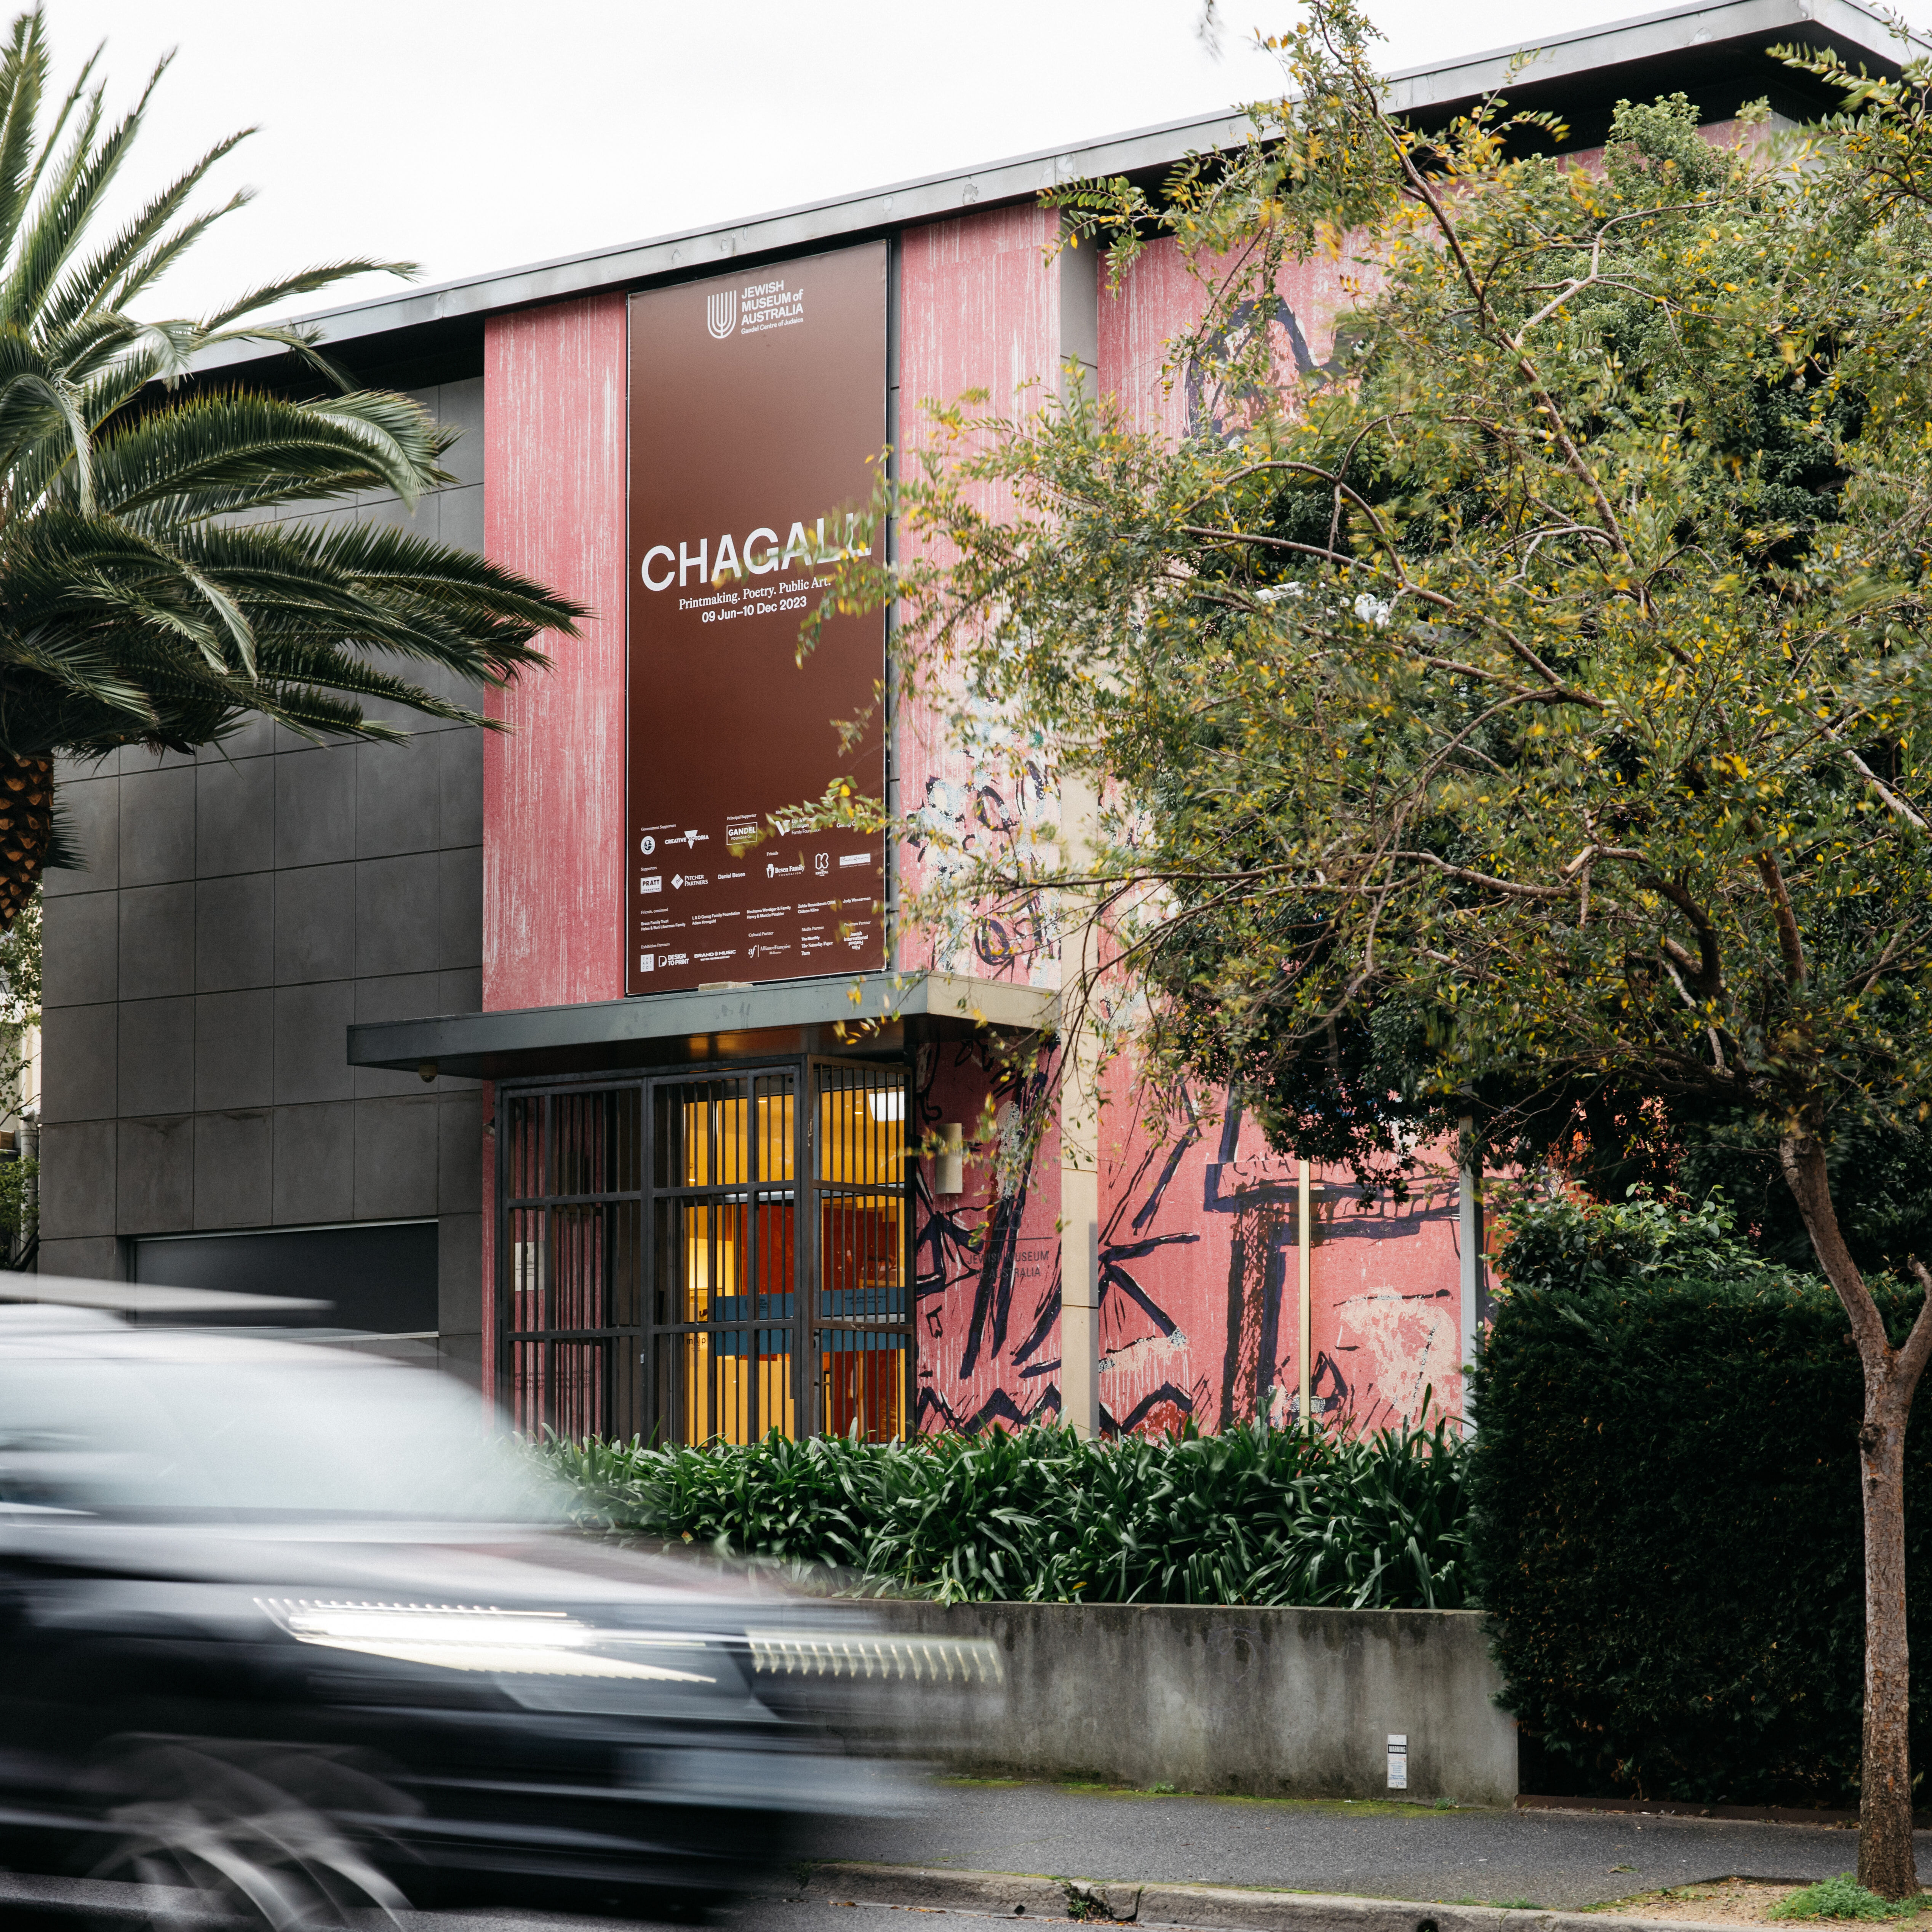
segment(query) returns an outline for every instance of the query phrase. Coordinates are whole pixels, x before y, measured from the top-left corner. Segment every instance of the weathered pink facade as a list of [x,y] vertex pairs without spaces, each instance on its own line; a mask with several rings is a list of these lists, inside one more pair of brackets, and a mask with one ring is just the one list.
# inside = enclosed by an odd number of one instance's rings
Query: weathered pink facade
[[[613,1000],[621,993],[625,302],[602,295],[491,317],[487,332],[488,532],[492,555],[555,584],[592,609],[577,640],[553,640],[554,674],[523,681],[497,703],[510,731],[490,741],[485,768],[486,901],[483,1004],[492,1010]],[[1292,1418],[1300,1378],[1296,1171],[1214,1095],[1202,1094],[1194,1119],[1148,1120],[1129,1066],[1110,1070],[1102,1141],[1100,1395],[1105,1426],[1153,1430]],[[1018,1187],[998,1198],[986,1150],[969,1159],[964,1194],[935,1200],[931,1163],[921,1163],[915,1222],[915,1426],[969,1429],[1059,1412],[1060,1148],[1050,1129]],[[1459,1264],[1454,1174],[1444,1174],[1401,1209],[1362,1202],[1343,1176],[1316,1176],[1310,1376],[1316,1413],[1372,1426],[1420,1414],[1428,1390],[1438,1410],[1460,1412]],[[1030,413],[1055,391],[1068,335],[1061,267],[1047,258],[1055,217],[1024,205],[963,213],[900,234],[898,328],[901,442],[915,453],[930,434],[922,405],[982,389],[992,413]],[[1169,340],[1200,315],[1206,293],[1170,245],[1156,244],[1099,303],[1098,381],[1132,422],[1169,435],[1184,431],[1201,399],[1166,368]],[[1057,806],[1046,757],[994,782],[922,715],[902,720],[902,798],[987,837],[1020,822],[1051,824]],[[969,1042],[922,1045],[912,1066],[915,1131],[1005,1114],[1018,1096],[989,1079],[987,1055]],[[1285,276],[1274,322],[1298,367],[1326,362],[1348,299],[1340,267],[1324,261]],[[1057,957],[1025,919],[986,922],[967,958],[935,962],[977,978],[1057,985]],[[916,844],[899,852],[904,874],[916,880],[924,855]],[[935,964],[914,938],[904,963]]]
[[[1111,1426],[1151,1430],[1291,1419],[1300,1383],[1296,1169],[1208,1094],[1193,1120],[1150,1120],[1130,1066],[1110,1073],[1102,1148],[1100,1385],[1103,1420]],[[918,1420],[923,1428],[982,1426],[1058,1411],[1059,1146],[1050,1130],[1014,1197],[994,1197],[990,1159],[972,1165],[964,1196],[922,1202],[916,1251]],[[1316,1236],[1311,1258],[1312,1394],[1317,1413],[1374,1426],[1430,1411],[1461,1413],[1460,1305],[1454,1174],[1442,1175],[1400,1210],[1364,1202],[1345,1176],[1315,1177]],[[1029,414],[1055,390],[1064,350],[1060,268],[1046,260],[1054,217],[1024,208],[968,215],[908,232],[902,254],[902,440],[915,452],[927,434],[918,405],[984,389],[988,412]],[[1133,424],[1171,436],[1185,433],[1201,402],[1181,371],[1169,380],[1169,343],[1198,320],[1209,296],[1171,244],[1156,243],[1099,302],[1100,387]],[[1054,814],[1050,773],[1042,766],[988,776],[921,719],[910,720],[904,795],[968,836],[998,836],[1015,824]],[[1274,322],[1285,356],[1304,370],[1326,362],[1350,300],[1341,266],[1323,260],[1285,274]],[[979,1118],[988,1094],[982,1058],[966,1048],[928,1047],[920,1054],[914,1084],[922,1127]],[[958,970],[1056,984],[1058,962],[1025,919],[985,922]],[[905,872],[917,878],[922,854],[902,853]]]
[[590,610],[577,638],[548,638],[551,674],[526,677],[493,698],[490,710],[509,728],[486,740],[483,1003],[485,1010],[569,1004],[617,997],[622,992],[621,904],[625,691],[626,299],[606,295],[491,317],[486,326],[486,545],[490,557],[549,584]]

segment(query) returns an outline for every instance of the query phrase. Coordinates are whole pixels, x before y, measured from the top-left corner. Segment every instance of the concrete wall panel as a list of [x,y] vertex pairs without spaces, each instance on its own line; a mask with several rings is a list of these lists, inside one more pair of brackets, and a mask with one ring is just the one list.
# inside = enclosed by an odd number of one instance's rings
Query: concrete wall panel
[[116,1112],[118,1067],[118,1007],[114,1005],[54,1006],[50,1001],[43,1018],[44,1121],[89,1120],[112,1117]]
[[69,1124],[49,1124],[44,1127],[41,1143],[40,1210],[43,1243],[88,1238],[112,1238],[115,1227],[116,1126],[112,1120],[99,1120]]
[[116,1154],[116,1227],[122,1237],[185,1230],[193,1226],[194,1120],[186,1112],[165,1118],[122,1120],[118,1124]]
[[353,974],[355,948],[355,868],[350,863],[286,868],[275,874],[274,980],[280,985],[349,977]]
[[43,907],[43,976],[47,1006],[94,1004],[115,1000],[118,994],[120,896],[110,891],[46,897]]
[[119,884],[124,888],[191,878],[194,876],[196,775],[192,763],[143,760],[140,767],[123,772],[119,786]]
[[119,1010],[118,1098],[123,1114],[187,1113],[194,1107],[194,1000],[184,998],[124,1001]]
[[68,818],[71,842],[80,863],[74,868],[50,870],[44,876],[44,894],[50,899],[62,895],[113,889],[118,884],[119,792],[118,775],[103,776],[103,765],[73,765],[63,762],[57,773],[59,802]]
[[196,887],[194,990],[202,993],[271,986],[274,980],[275,877],[272,872],[263,871],[200,880]]
[[1516,1723],[1493,1702],[1502,1688],[1477,1612],[1030,1604],[964,1604],[886,1600],[870,1607],[890,1629],[991,1641],[1006,1670],[1005,1690],[964,1710],[946,1754],[951,1768],[986,1774],[1176,1786],[1182,1790],[1307,1798],[1387,1798],[1389,1735],[1407,1739],[1407,1801],[1508,1807],[1517,1792]]
[[197,772],[196,873],[200,878],[266,870],[274,864],[275,770],[272,760],[257,758],[200,764]]
[[266,1108],[200,1113],[195,1120],[194,1177],[194,1224],[198,1228],[253,1228],[266,1226],[272,1218],[273,1184],[272,1116]]
[[273,1116],[274,1172],[273,1219],[279,1225],[342,1222],[354,1218],[354,1102],[345,1102],[275,1108]]
[[178,883],[125,890],[120,894],[121,916],[118,938],[118,993],[123,1000],[140,1000],[186,994],[194,991],[196,933],[196,887],[190,880]]
[[201,1111],[267,1106],[274,1096],[274,992],[272,988],[262,987],[244,991],[201,995],[195,1000],[195,1107]]

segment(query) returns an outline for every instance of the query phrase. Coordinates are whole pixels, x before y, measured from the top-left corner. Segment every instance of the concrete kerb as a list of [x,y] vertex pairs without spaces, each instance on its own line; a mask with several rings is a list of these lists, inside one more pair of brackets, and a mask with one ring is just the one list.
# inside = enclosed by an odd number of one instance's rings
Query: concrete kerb
[[1698,1932],[1698,1922],[1586,1913],[1180,1884],[1136,1885],[1132,1882],[840,1862],[815,1865],[806,1882],[805,1895],[833,1904],[950,1910],[1066,1922],[1072,1918],[1066,1886],[1077,1886],[1142,1928],[1202,1928],[1202,1932]]

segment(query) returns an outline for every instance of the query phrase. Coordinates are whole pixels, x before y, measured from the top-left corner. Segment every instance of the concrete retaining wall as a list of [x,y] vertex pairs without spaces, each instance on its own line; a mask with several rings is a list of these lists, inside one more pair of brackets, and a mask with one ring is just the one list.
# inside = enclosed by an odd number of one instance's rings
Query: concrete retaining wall
[[[1476,1612],[1009,1604],[952,1606],[894,1600],[869,1606],[892,1629],[992,1640],[1006,1660],[1006,1691],[964,1715],[943,1756],[956,1770],[978,1774],[1172,1784],[1179,1790],[1282,1796],[1508,1804],[1516,1793],[1516,1723],[1492,1701],[1501,1688]],[[1388,1736],[1393,1732],[1408,1738],[1408,1790],[1391,1795],[1388,1782]]]

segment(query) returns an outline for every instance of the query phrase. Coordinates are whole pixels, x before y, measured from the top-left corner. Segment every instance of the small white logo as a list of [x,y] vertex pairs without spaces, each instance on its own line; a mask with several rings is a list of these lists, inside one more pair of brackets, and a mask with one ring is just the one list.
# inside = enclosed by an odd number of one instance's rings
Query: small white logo
[[671,882],[674,890],[681,889],[684,883],[682,874],[674,875]]
[[650,856],[655,852],[656,842],[654,837],[646,834],[640,839],[639,850],[643,855]]
[[640,890],[642,894],[647,895],[661,893],[663,885],[662,874],[652,874],[640,879]]
[[830,856],[821,851],[814,856],[814,872],[819,875],[825,875],[830,870]]
[[654,956],[649,952],[640,956],[639,970],[640,973],[651,973],[654,969]]
[[862,866],[868,862],[871,854],[862,852],[841,855],[838,862],[842,868]]
[[724,340],[734,332],[737,322],[737,299],[736,290],[729,290],[710,295],[707,300],[706,321],[710,334],[716,340]]

